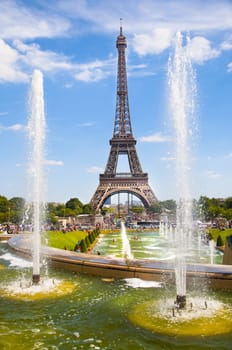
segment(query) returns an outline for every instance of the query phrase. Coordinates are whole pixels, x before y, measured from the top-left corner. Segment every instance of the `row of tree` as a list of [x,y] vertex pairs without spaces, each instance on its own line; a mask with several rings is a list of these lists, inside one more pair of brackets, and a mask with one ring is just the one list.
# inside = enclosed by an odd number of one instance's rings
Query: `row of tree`
[[205,220],[209,220],[213,221],[217,218],[224,218],[227,220],[232,220],[232,197],[229,197],[225,199],[219,198],[211,198],[211,199],[205,196],[201,196],[198,202],[197,201],[198,217],[204,218]]
[[9,200],[4,196],[0,196],[0,223],[7,223],[12,222],[18,224],[22,223],[24,217],[25,207],[25,201],[24,199],[20,197],[16,197],[12,198]]
[[[194,199],[192,204],[193,210],[193,215],[195,219],[199,219],[209,221],[213,221],[219,218],[224,218],[227,220],[232,220],[232,197],[225,198],[209,198],[205,196],[201,196],[198,201]],[[167,209],[174,213],[175,213],[176,209],[176,202],[173,200],[166,200],[166,201],[154,203],[148,210],[155,213],[161,213],[165,209]]]
[[74,250],[79,252],[83,252],[83,253],[87,251],[90,246],[94,243],[96,239],[99,235],[100,234],[100,230],[101,229],[97,228],[87,234],[86,237],[79,241],[78,242],[75,247]]
[[[31,215],[32,211],[30,207],[23,198],[19,197],[14,197],[8,200],[5,196],[0,196],[0,223],[9,223],[20,224],[24,222],[29,224],[31,221]],[[47,221],[50,223],[56,223],[59,217],[65,217],[76,216],[80,214],[89,214],[92,212],[90,204],[84,204],[77,198],[72,198],[64,204],[56,203],[47,203],[46,209]]]
[[[193,200],[193,210],[195,218],[214,221],[216,219],[221,217],[227,220],[232,220],[232,196],[225,199],[209,198],[205,196],[201,196],[198,200]],[[84,204],[77,198],[71,198],[65,203],[48,203],[46,208],[47,216],[47,221],[51,223],[56,223],[59,217],[65,217],[76,216],[80,214],[89,214],[93,213],[90,204]],[[25,219],[25,200],[20,197],[14,197],[8,200],[5,196],[0,196],[0,223],[10,223],[21,224]],[[167,209],[174,214],[176,210],[176,202],[173,200],[168,200],[155,203],[148,209],[150,213],[160,213],[165,209]],[[130,210],[135,213],[139,213],[144,210],[143,206],[133,206]],[[103,215],[109,210],[105,206],[102,210]],[[30,221],[30,210],[27,210],[27,220]]]
[[48,221],[52,223],[56,223],[58,218],[61,217],[74,217],[81,214],[89,214],[93,213],[92,209],[90,205],[91,204],[84,204],[77,198],[72,198],[69,200],[64,204],[58,203],[60,204],[54,203],[48,203],[47,206],[47,215]]

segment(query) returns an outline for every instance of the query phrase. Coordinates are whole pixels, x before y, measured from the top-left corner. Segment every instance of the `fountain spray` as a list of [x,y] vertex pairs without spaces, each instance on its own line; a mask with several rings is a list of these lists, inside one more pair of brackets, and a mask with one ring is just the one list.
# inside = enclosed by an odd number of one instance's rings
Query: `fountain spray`
[[44,213],[44,190],[43,177],[44,155],[45,133],[46,124],[45,119],[44,107],[43,84],[43,74],[38,70],[34,70],[31,83],[31,87],[29,97],[29,101],[30,111],[28,123],[28,128],[29,150],[30,150],[28,172],[29,170],[30,188],[30,197],[33,210],[33,218],[32,222],[33,232],[33,270],[32,281],[34,285],[40,282],[40,252],[42,224]]
[[121,232],[122,242],[123,248],[122,246],[123,255],[126,261],[129,261],[133,259],[133,254],[132,256],[131,249],[129,239],[128,240],[125,224],[122,220],[121,222]]
[[179,308],[184,308],[186,304],[186,264],[185,257],[188,246],[191,241],[192,227],[192,201],[190,193],[189,180],[189,161],[190,157],[189,152],[189,141],[191,134],[190,122],[194,112],[194,99],[196,87],[195,84],[195,78],[190,59],[187,50],[187,46],[183,46],[183,38],[182,33],[178,32],[175,39],[175,51],[173,56],[169,60],[168,72],[170,97],[170,106],[176,137],[176,175],[177,193],[179,197],[177,200],[176,227],[175,233],[176,257],[176,265],[175,269],[176,283],[176,293],[177,291],[176,303]]

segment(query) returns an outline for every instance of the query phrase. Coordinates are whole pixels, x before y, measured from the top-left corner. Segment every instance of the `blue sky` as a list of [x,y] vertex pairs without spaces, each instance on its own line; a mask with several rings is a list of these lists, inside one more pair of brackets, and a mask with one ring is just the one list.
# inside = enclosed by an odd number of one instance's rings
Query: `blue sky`
[[26,129],[28,114],[28,94],[33,69],[40,69],[44,77],[44,90],[47,127],[46,155],[47,179],[47,200],[65,202],[72,197],[77,197],[84,203],[89,202],[98,184],[100,172],[104,171],[110,149],[109,142],[113,132],[116,97],[117,52],[115,42],[119,32],[120,18],[123,18],[123,31],[127,38],[127,63],[130,112],[134,137],[137,141],[137,150],[143,170],[149,174],[149,182],[159,200],[176,198],[175,175],[175,146],[172,141],[173,130],[168,106],[167,69],[168,56],[173,52],[173,39],[177,31],[189,34],[192,62],[196,75],[197,90],[196,105],[196,121],[191,153],[191,189],[193,197],[197,198],[201,195],[212,197],[231,197],[232,161],[232,99],[232,1],[219,0],[142,0],[115,1],[111,0],[51,0],[23,1],[0,0],[0,135],[1,151],[0,194],[10,198],[17,196],[26,197],[27,148]]

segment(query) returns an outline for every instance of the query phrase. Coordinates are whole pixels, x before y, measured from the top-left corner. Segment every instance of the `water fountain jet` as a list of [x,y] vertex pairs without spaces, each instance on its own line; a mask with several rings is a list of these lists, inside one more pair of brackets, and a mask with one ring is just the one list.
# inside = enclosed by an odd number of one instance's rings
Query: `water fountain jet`
[[33,73],[29,98],[30,111],[28,123],[28,137],[30,145],[29,169],[28,169],[30,181],[30,193],[33,210],[33,218],[32,222],[33,232],[33,266],[32,283],[37,285],[40,281],[40,254],[42,223],[44,216],[44,184],[43,182],[44,162],[45,130],[46,126],[44,108],[43,83],[43,75],[39,70],[35,70]]
[[131,252],[130,242],[129,241],[127,235],[125,224],[122,220],[121,223],[121,231],[122,243],[122,247],[123,255],[126,261],[134,259],[133,258],[133,256]]
[[173,57],[169,59],[168,71],[170,95],[170,108],[176,136],[176,182],[177,192],[179,196],[177,200],[176,221],[175,240],[176,257],[175,262],[176,290],[177,294],[176,303],[180,309],[186,308],[186,261],[185,257],[188,246],[191,242],[192,228],[192,208],[188,174],[189,170],[189,141],[190,119],[193,116],[194,108],[195,81],[190,59],[183,44],[183,39],[182,34],[178,32],[175,39],[175,51]]

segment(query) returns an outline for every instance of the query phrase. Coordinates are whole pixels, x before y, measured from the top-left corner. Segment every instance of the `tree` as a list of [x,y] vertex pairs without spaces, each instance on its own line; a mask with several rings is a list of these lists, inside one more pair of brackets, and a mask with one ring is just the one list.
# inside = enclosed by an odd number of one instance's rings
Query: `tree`
[[225,210],[225,216],[227,220],[232,220],[232,208],[228,208],[230,209]]
[[154,204],[153,202],[149,208],[149,212],[156,213],[161,213],[162,209],[160,202],[154,202]]
[[199,199],[198,203],[199,209],[200,218],[205,219],[207,219],[208,221],[209,217],[208,212],[210,204],[210,200],[209,198],[205,196],[201,196]]
[[116,209],[113,207],[109,207],[103,206],[101,209],[101,213],[103,216],[107,214],[107,213],[111,214],[115,214],[116,213]]
[[82,253],[86,252],[87,249],[85,239],[82,239],[80,243],[80,246],[81,252],[84,252]]
[[217,218],[221,213],[221,208],[218,206],[211,204],[210,205],[208,211],[207,218],[211,220],[213,220]]
[[232,209],[232,197],[228,197],[228,199],[227,197],[224,203],[225,208],[228,209]]
[[70,200],[66,202],[65,207],[69,209],[73,210],[74,215],[77,215],[82,213],[83,211],[83,205],[81,201],[77,198],[71,198]]
[[0,196],[0,212],[4,213],[7,212],[8,212],[9,204],[9,203],[6,197],[4,196]]
[[66,215],[66,206],[63,204],[59,204],[58,206],[57,204],[56,210],[55,212],[57,216],[61,217],[65,217]]
[[18,224],[22,223],[24,217],[25,207],[25,201],[23,198],[19,197],[14,197],[9,200],[9,217],[11,222]]
[[93,212],[92,208],[90,204],[85,204],[84,206],[83,204],[82,211],[83,209],[83,214],[92,214]]
[[6,197],[4,196],[0,196],[0,213],[1,213],[0,217],[0,221],[1,223],[6,222],[8,222],[10,218],[9,215],[10,217],[9,213],[10,215],[10,210],[9,203]]
[[104,217],[108,211],[108,208],[106,207],[102,207],[101,209],[101,213]]
[[201,196],[198,203],[200,207],[203,219],[210,220],[214,220],[219,216],[224,214],[223,209],[223,205],[221,201],[219,199],[215,198],[210,199],[210,198],[203,196]]
[[144,209],[143,206],[138,206],[140,205],[135,206],[135,205],[131,207],[130,210],[132,212],[138,214],[142,213]]
[[159,202],[162,208],[167,209],[173,212],[177,211],[176,210],[176,201],[172,199],[168,200],[167,200]]
[[47,211],[47,221],[49,224],[56,225],[58,223],[58,219],[56,215],[52,212]]

